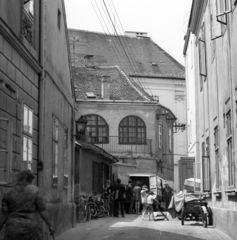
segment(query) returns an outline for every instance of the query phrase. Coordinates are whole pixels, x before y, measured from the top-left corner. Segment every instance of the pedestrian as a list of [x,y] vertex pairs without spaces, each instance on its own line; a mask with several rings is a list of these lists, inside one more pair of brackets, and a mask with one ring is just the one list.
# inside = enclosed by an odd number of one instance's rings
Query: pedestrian
[[122,217],[124,217],[124,206],[123,202],[125,197],[125,188],[121,183],[121,181],[118,177],[117,182],[117,183],[114,188],[115,192],[114,209],[114,217],[118,217],[119,215],[119,206],[120,208],[120,209]]
[[151,221],[151,215],[154,222],[155,221],[154,214],[154,210],[153,205],[155,198],[156,197],[152,191],[151,192],[150,190],[149,195],[147,198],[147,209],[148,213],[149,221]]
[[109,208],[109,215],[110,217],[113,216],[114,210],[114,185],[111,185],[111,184],[110,180],[106,180],[105,192],[108,194]]
[[2,212],[4,217],[0,221],[0,232],[4,224],[6,224],[5,230],[5,234],[4,239],[9,240],[18,240],[16,239],[25,240],[43,240],[43,230],[41,224],[40,217],[45,221],[48,226],[51,236],[54,232],[53,224],[46,209],[46,205],[43,198],[39,188],[31,183],[35,177],[30,170],[24,170],[19,172],[17,177],[17,181],[14,186],[4,193],[2,201]]
[[137,215],[140,211],[141,195],[141,187],[139,186],[139,182],[136,182],[136,185],[133,190],[134,199],[135,207],[135,212]]
[[164,197],[166,206],[166,210],[168,209],[171,199],[173,195],[173,189],[169,186],[168,182],[165,182],[164,185],[165,186],[164,191]]
[[143,210],[142,215],[142,221],[143,219],[144,221],[145,215],[147,212],[147,197],[149,196],[148,193],[148,189],[146,185],[143,185],[141,192],[141,201]]
[[133,212],[132,213],[134,201],[133,200],[133,195],[132,180],[130,179],[129,178],[128,183],[126,187],[126,198],[129,202],[129,205],[128,214],[132,214]]

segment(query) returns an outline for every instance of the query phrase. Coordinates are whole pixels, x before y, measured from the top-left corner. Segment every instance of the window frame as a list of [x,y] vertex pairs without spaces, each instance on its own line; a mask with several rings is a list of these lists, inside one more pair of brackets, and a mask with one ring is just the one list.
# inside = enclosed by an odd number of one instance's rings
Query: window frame
[[211,179],[210,164],[210,160],[209,156],[202,156],[202,171],[203,187],[203,192],[211,192]]
[[2,121],[6,121],[7,123],[6,135],[7,139],[6,141],[7,145],[5,150],[1,148],[0,147],[0,152],[7,152],[6,163],[6,181],[0,181],[0,187],[1,185],[5,185],[9,183],[10,183],[11,179],[11,175],[12,157],[12,123],[10,119],[6,118],[0,117],[0,122]]
[[230,0],[216,0],[216,14],[217,12],[216,16],[217,22],[218,22],[224,25],[227,25],[227,14],[231,13],[232,11],[232,1]]
[[[25,163],[27,169],[32,170],[33,158],[33,140],[34,122],[34,110],[24,103],[23,104],[23,125],[22,144],[22,160],[24,164],[24,169],[25,167]],[[29,114],[30,112],[32,117],[31,120],[31,124],[32,126],[30,128],[30,114]],[[31,152],[30,154],[29,142],[31,142]],[[24,148],[25,146],[25,138],[26,140],[26,152]],[[25,114],[25,110],[27,110],[27,116]],[[26,126],[25,124],[25,119],[27,124]],[[31,154],[31,159],[29,159],[29,157]],[[25,117],[27,117],[28,118],[26,120]],[[25,157],[24,157],[26,154],[26,160]]]
[[159,139],[158,140],[159,144],[159,148],[161,148],[162,150],[163,146],[163,126],[164,125],[160,124],[158,126],[158,131]]
[[204,82],[206,81],[207,77],[207,66],[206,49],[205,32],[205,22],[203,22],[201,29],[201,37],[199,37],[198,41],[199,59],[199,66],[200,84],[200,91],[202,91]]
[[[105,120],[104,118],[99,115],[95,114],[87,114],[89,115],[84,115],[85,119],[88,121],[87,124],[86,129],[87,129],[86,133],[87,137],[87,142],[94,144],[100,144],[109,143],[109,126]],[[96,120],[96,124],[94,125],[90,125],[89,123],[90,119],[87,119],[91,116],[95,116],[96,117],[95,122]],[[106,128],[106,132],[105,130],[106,136],[100,135],[99,134],[99,129],[103,129],[104,128]],[[92,131],[88,131],[88,130],[90,127],[93,128],[95,128],[96,135],[94,136],[90,135]],[[102,119],[105,124],[106,125],[101,125],[100,126],[99,121],[100,117]],[[90,139],[96,139],[95,141],[91,141]],[[102,139],[102,141],[98,141],[100,140],[101,137]],[[102,133],[104,133],[103,130],[102,131]]]
[[[119,135],[119,144],[124,145],[146,145],[146,125],[144,121],[139,117],[134,115],[130,115],[125,117],[120,121],[118,129]],[[135,125],[130,125],[129,122],[130,124],[129,118],[134,118],[135,120]],[[139,133],[141,133],[145,136],[143,138],[139,137]],[[143,124],[144,125],[139,125],[139,121]],[[135,132],[135,136],[131,136],[131,132],[133,135]],[[141,132],[138,131],[142,129],[144,130]],[[124,135],[125,134],[127,136],[121,136],[122,134]],[[125,141],[123,140],[128,139]],[[126,129],[125,130],[125,131],[122,130]],[[126,125],[125,123],[126,121]]]
[[53,126],[52,143],[52,160],[53,158],[52,165],[53,163],[52,170],[52,185],[53,187],[57,187],[58,185],[58,165],[59,147],[59,119],[53,115]]
[[69,172],[68,169],[68,130],[65,126],[64,128],[64,138],[63,149],[64,159],[63,164],[64,162],[63,177],[63,186],[66,190],[68,187]]

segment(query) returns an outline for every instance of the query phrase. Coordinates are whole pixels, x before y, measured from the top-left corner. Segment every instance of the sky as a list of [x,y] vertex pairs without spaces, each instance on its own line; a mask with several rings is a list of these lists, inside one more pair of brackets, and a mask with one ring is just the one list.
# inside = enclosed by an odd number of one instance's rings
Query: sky
[[[183,48],[184,46],[184,36],[185,36],[191,8],[192,0],[64,0],[65,4],[68,28],[99,32],[104,33],[114,34],[113,24],[114,25],[118,34],[123,35],[125,31],[147,32],[149,37],[164,50],[184,66]],[[106,14],[108,9],[110,17]]]

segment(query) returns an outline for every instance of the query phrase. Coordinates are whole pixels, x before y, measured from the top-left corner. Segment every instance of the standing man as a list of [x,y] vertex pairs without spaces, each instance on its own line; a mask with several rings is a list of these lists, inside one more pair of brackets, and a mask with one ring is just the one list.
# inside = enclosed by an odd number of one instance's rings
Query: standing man
[[136,186],[134,187],[133,192],[135,204],[135,211],[137,215],[140,211],[141,194],[141,187],[139,186],[139,182],[136,182]]
[[129,207],[128,214],[132,214],[133,206],[133,194],[132,181],[133,180],[129,179],[128,184],[126,187],[126,197],[129,202]]
[[106,184],[105,191],[108,195],[109,207],[109,216],[111,217],[113,215],[114,209],[114,187],[115,186],[111,185],[110,180],[106,180]]
[[164,191],[164,197],[166,205],[166,210],[168,209],[171,199],[173,195],[173,189],[169,186],[168,182],[165,182],[164,185],[165,186]]
[[118,217],[119,213],[119,205],[120,207],[122,217],[124,217],[124,206],[123,204],[125,192],[125,187],[121,184],[121,180],[119,179],[117,179],[117,184],[116,184],[114,189],[115,191],[114,209],[114,217]]

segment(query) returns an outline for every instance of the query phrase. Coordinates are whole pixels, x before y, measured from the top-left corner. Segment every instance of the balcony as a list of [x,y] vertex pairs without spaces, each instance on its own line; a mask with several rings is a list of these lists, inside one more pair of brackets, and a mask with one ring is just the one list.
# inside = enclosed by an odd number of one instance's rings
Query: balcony
[[[98,146],[112,155],[119,157],[151,157],[152,155],[152,140],[150,139],[145,139],[134,137],[128,137],[130,138],[124,137],[123,138],[116,136],[110,136],[109,139],[108,143],[100,143],[96,143],[98,142],[97,137],[86,137],[86,142],[88,142],[94,144]],[[99,137],[100,142],[102,142],[103,139],[104,141],[105,142],[109,138],[105,137]]]

